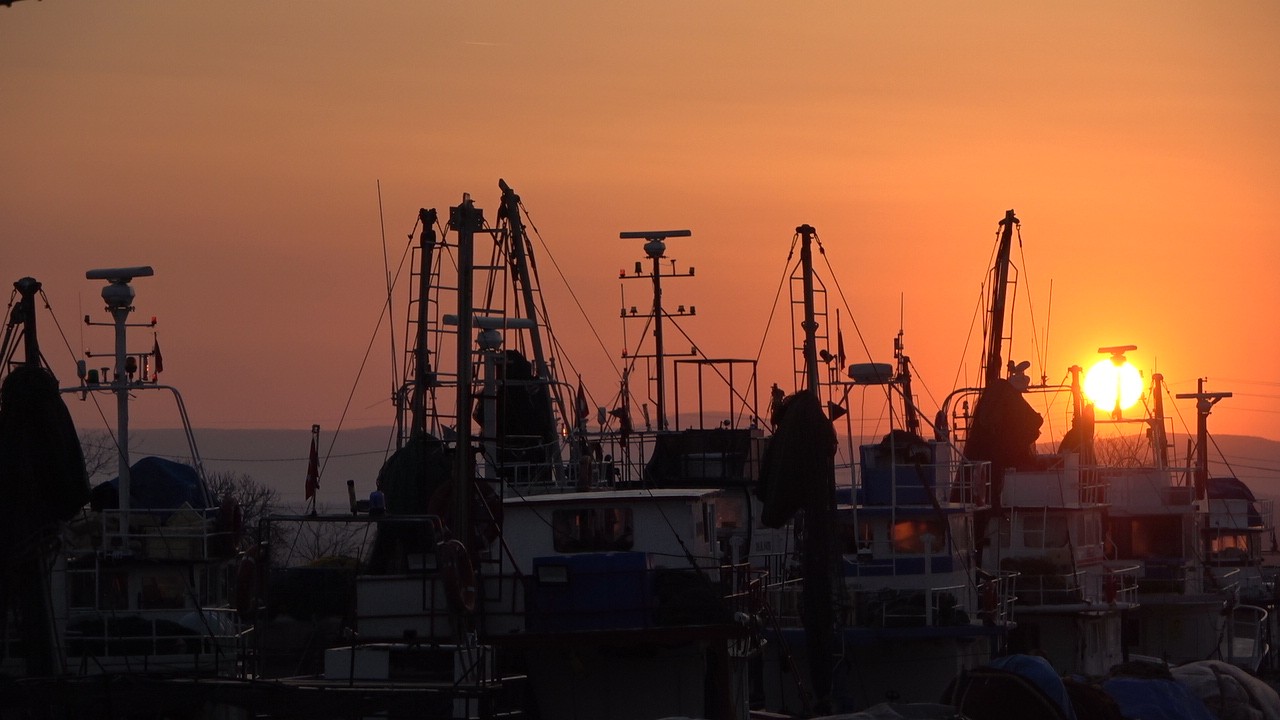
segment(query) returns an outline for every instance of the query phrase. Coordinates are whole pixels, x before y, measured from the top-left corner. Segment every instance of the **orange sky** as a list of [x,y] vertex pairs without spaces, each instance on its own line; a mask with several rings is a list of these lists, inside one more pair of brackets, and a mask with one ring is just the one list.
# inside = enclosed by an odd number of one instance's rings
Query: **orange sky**
[[[1136,344],[1135,363],[1163,371],[1175,392],[1191,392],[1198,375],[1236,396],[1215,408],[1212,430],[1280,439],[1280,132],[1280,6],[1272,2],[1086,2],[1052,6],[1020,2],[640,3],[222,2],[27,0],[0,12],[0,276],[42,279],[73,348],[85,347],[77,317],[100,311],[99,286],[82,275],[90,267],[151,263],[157,276],[137,282],[139,315],[158,315],[169,381],[183,388],[197,427],[336,427],[378,317],[385,289],[376,182],[380,181],[390,254],[398,258],[419,206],[447,209],[469,191],[493,219],[501,176],[518,191],[614,356],[622,347],[616,271],[640,258],[639,244],[617,240],[619,230],[690,227],[694,238],[672,242],[671,255],[698,268],[698,279],[669,286],[668,302],[698,305],[699,316],[683,324],[712,356],[754,357],[796,224],[815,225],[876,360],[888,361],[901,310],[928,411],[954,386],[961,363],[976,371],[978,340],[964,346],[998,221],[1009,207],[1019,211],[1026,254],[1021,299],[1032,299],[1041,335],[1048,329],[1046,372],[1057,381],[1069,365],[1091,363],[1100,345]],[[562,338],[601,403],[613,393],[609,363],[562,292],[547,288]],[[381,339],[344,421],[349,427],[390,423],[387,340]],[[788,380],[787,338],[775,331],[765,352],[762,383]],[[64,381],[71,377],[69,355],[51,327],[42,338]],[[851,361],[862,359],[848,323]]]

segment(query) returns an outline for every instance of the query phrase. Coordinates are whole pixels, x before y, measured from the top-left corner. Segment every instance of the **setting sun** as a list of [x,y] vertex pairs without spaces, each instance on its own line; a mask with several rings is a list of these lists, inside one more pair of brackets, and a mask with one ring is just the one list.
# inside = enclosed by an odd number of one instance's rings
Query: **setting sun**
[[1093,402],[1098,409],[1105,411],[1113,411],[1117,406],[1117,394],[1119,397],[1119,408],[1123,410],[1132,407],[1141,398],[1144,388],[1141,373],[1130,363],[1126,361],[1119,365],[1109,358],[1098,361],[1087,373],[1084,382],[1084,391],[1089,400]]

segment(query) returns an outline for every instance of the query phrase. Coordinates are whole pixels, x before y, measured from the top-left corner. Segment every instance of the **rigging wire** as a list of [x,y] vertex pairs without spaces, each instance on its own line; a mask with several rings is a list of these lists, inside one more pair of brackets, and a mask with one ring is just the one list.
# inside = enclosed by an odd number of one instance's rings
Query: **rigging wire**
[[621,377],[618,367],[579,299],[560,266],[527,210],[521,201],[520,206],[525,213],[526,218],[535,235],[571,297],[601,349],[609,361],[616,374]]
[[[394,285],[390,271],[385,228],[385,217],[382,199],[380,178],[376,182],[382,254],[386,287],[386,311],[391,314],[392,310]],[[390,332],[390,377],[392,398],[397,393],[399,386],[395,332]]]

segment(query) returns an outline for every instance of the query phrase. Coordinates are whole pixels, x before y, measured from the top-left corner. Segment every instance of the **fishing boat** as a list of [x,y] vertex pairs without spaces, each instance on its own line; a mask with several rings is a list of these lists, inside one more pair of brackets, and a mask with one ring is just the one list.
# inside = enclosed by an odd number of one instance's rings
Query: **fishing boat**
[[[900,334],[895,340],[894,363],[847,363],[838,323],[834,333],[828,319],[825,284],[813,266],[813,245],[818,243],[816,230],[806,224],[797,228],[798,259],[791,269],[792,307],[803,311],[794,326],[797,392],[781,403],[808,401],[811,419],[800,435],[835,438],[832,422],[845,417],[849,445],[853,444],[849,397],[856,393],[873,393],[887,401],[892,428],[880,438],[857,446],[847,482],[835,483],[835,467],[819,467],[812,471],[830,509],[817,502],[804,506],[800,546],[808,546],[817,534],[819,547],[801,550],[802,572],[769,574],[769,601],[779,620],[764,651],[767,671],[762,674],[766,709],[800,715],[829,707],[832,711],[860,710],[884,702],[935,703],[955,674],[981,665],[1000,652],[1013,622],[1013,585],[1010,573],[981,575],[973,561],[975,514],[984,506],[989,464],[969,461],[946,441],[924,438],[912,386],[911,364]],[[813,462],[812,455],[835,449],[807,446],[798,451],[787,445],[788,428],[780,424],[773,437],[785,468]],[[825,599],[831,606],[829,620],[813,608]],[[830,555],[823,556],[823,536],[829,535]],[[828,588],[820,581],[828,574],[837,580]],[[800,683],[786,670],[795,665]],[[817,525],[827,516],[829,531]]]
[[[1171,450],[1177,448],[1164,411],[1165,388],[1162,374],[1151,375],[1150,416],[1136,419],[1145,430],[1141,462],[1099,468],[1110,489],[1111,504],[1108,528],[1112,557],[1140,566],[1137,596],[1140,606],[1126,618],[1125,639],[1128,652],[1175,665],[1208,659],[1222,660],[1252,672],[1258,672],[1268,649],[1267,623],[1273,603],[1262,569],[1262,546],[1274,529],[1271,500],[1257,498],[1245,484],[1232,477],[1211,477],[1208,472],[1208,441],[1207,418],[1213,405],[1231,393],[1206,393],[1201,380],[1196,392],[1177,397],[1196,400],[1198,420],[1194,450],[1182,464],[1171,460]],[[1118,408],[1108,423],[1126,423]],[[1124,357],[1112,357],[1119,366]]]
[[[114,328],[114,352],[90,354],[77,363],[78,384],[59,389],[38,348],[35,302],[42,285],[30,277],[15,283],[17,301],[5,334],[6,375],[0,425],[5,426],[6,481],[21,502],[7,505],[23,514],[4,525],[16,534],[4,566],[5,591],[4,624],[2,667],[21,691],[5,695],[18,706],[87,711],[106,702],[121,714],[161,713],[176,703],[190,708],[194,699],[161,692],[133,693],[140,684],[170,680],[237,676],[242,670],[246,631],[229,599],[241,542],[238,508],[230,497],[222,503],[209,492],[180,393],[159,381],[161,362],[157,343],[149,353],[128,347],[128,329],[156,325],[129,321],[135,295],[133,280],[154,275],[148,266],[88,270],[87,279],[107,281],[101,293],[112,322],[86,324]],[[191,465],[153,456],[131,461],[128,411],[134,399],[160,393],[173,397],[190,444]],[[89,490],[80,443],[62,396],[97,402],[101,396],[115,398],[117,422],[110,432],[116,447],[118,477]],[[25,344],[25,361],[9,363],[19,342]],[[111,366],[89,367],[95,358],[110,358]]]
[[[1125,613],[1136,608],[1138,566],[1108,561],[1105,552],[1105,518],[1108,507],[1106,477],[1096,470],[1093,451],[1094,409],[1084,401],[1079,367],[1071,367],[1064,382],[1033,381],[1026,373],[1031,363],[1010,361],[1012,342],[1006,322],[1016,273],[1011,260],[1012,238],[1021,225],[1011,209],[999,223],[995,266],[991,273],[982,382],[978,386],[956,389],[944,402],[936,423],[947,438],[961,446],[967,459],[991,463],[990,507],[978,516],[977,550],[979,566],[989,573],[1016,573],[1018,627],[1010,636],[1010,651],[1043,654],[1060,673],[1103,674],[1125,658],[1120,624]],[[1045,451],[1037,447],[1046,415],[1065,412],[1070,430]]]
[[[748,703],[745,656],[753,643],[753,570],[741,560],[749,551],[748,445],[738,445],[747,434],[728,427],[698,436],[666,429],[666,405],[658,404],[659,428],[631,429],[625,398],[612,414],[601,408],[592,432],[586,391],[561,379],[567,362],[548,321],[521,200],[500,180],[501,204],[493,226],[467,195],[442,224],[433,209],[419,212],[403,382],[396,394],[397,450],[386,462],[367,501],[351,486],[350,507],[341,512],[272,517],[273,524],[356,524],[369,539],[351,569],[287,568],[287,548],[265,548],[266,580],[306,588],[300,576],[327,572],[350,583],[350,603],[339,608],[330,633],[310,632],[311,657],[290,662],[270,641],[284,624],[317,614],[302,591],[286,601],[271,587],[256,604],[261,676],[279,689],[277,698],[354,695],[385,698],[384,709],[408,694],[433,698],[432,716],[471,717],[527,712],[544,717],[745,717]],[[688,236],[688,231],[622,234],[645,239],[655,288],[665,274],[665,238]],[[648,318],[657,328],[671,318],[656,293]],[[277,700],[260,695],[242,704],[267,712]]]

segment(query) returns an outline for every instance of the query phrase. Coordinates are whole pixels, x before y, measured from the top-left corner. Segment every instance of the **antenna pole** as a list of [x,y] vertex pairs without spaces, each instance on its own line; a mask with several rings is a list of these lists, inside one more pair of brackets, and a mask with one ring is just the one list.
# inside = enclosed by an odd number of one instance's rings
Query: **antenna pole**
[[[128,405],[131,376],[126,341],[129,314],[134,310],[132,303],[136,294],[129,283],[136,277],[148,277],[154,275],[154,270],[149,266],[98,269],[86,271],[86,280],[106,280],[108,284],[101,290],[101,296],[113,318],[115,335],[115,363],[114,376],[110,385],[117,399],[118,500],[118,508],[121,514],[120,537],[126,551],[129,528],[130,494]],[[89,316],[85,316],[85,324],[91,324]]]
[[[660,262],[665,258],[665,239],[672,237],[691,237],[691,230],[672,230],[670,231],[655,231],[621,232],[619,238],[624,239],[633,239],[642,238],[647,240],[644,249],[651,262],[651,271],[648,277],[652,279],[653,293],[653,301],[650,316],[654,321],[656,402],[658,430],[663,431],[668,429],[665,398],[665,353],[663,333],[663,320],[665,313],[663,309],[661,279],[663,275]],[[673,277],[677,276],[674,272],[667,275]],[[694,274],[691,268],[687,275]],[[637,275],[640,268],[637,262]]]
[[1207,420],[1213,406],[1223,399],[1231,397],[1233,393],[1227,392],[1204,393],[1204,378],[1199,378],[1197,382],[1197,393],[1178,394],[1174,397],[1181,399],[1195,399],[1197,403],[1197,438],[1195,478],[1195,490],[1197,500],[1206,498],[1208,475],[1208,452],[1207,445],[1208,439]]

